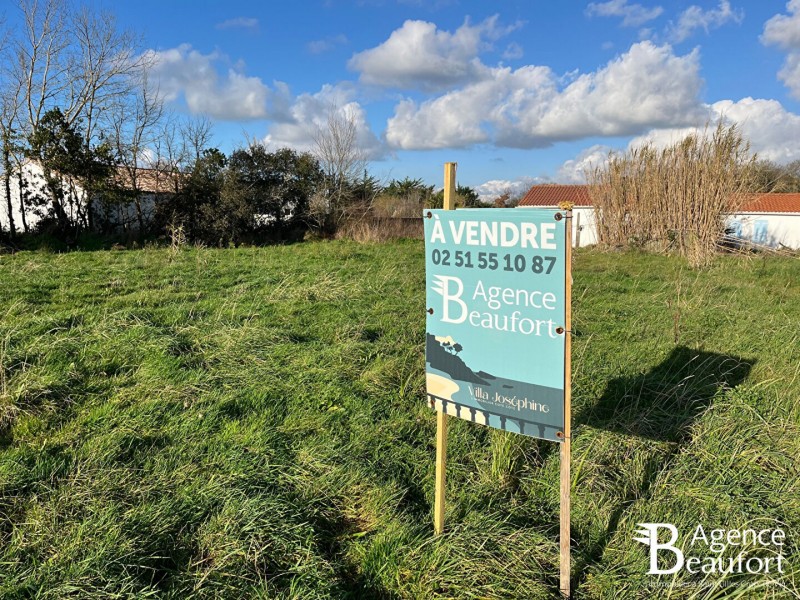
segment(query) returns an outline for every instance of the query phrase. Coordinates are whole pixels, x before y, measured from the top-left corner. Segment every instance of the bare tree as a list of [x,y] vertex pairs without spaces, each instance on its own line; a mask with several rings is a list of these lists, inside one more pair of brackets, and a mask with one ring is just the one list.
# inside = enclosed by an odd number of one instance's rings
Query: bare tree
[[166,163],[169,167],[169,171],[172,176],[173,190],[175,194],[180,193],[183,187],[183,179],[189,163],[189,152],[184,138],[180,133],[180,127],[174,120],[170,120],[170,125],[162,131],[162,134],[159,139],[163,144],[164,152],[166,159]]
[[27,116],[28,129],[34,129],[46,111],[56,107],[60,108],[68,124],[75,125],[78,120],[83,120],[83,130],[89,140],[96,134],[99,113],[109,107],[120,97],[131,92],[142,69],[150,59],[146,54],[137,54],[137,40],[131,32],[119,30],[114,16],[106,12],[93,12],[87,7],[75,8],[66,0],[18,0],[24,25],[13,41],[14,67],[13,76],[19,80]]
[[171,190],[178,194],[180,188],[178,178],[185,155],[179,151],[178,136],[178,126],[172,114],[166,112],[154,136],[152,146],[156,176],[157,187]]
[[367,162],[366,156],[359,145],[356,115],[347,107],[341,108],[330,104],[325,123],[316,127],[313,133],[314,147],[313,153],[319,162],[325,176],[325,184],[310,202],[309,213],[314,225],[324,232],[331,233],[358,212],[354,202],[353,186],[366,170]]
[[[69,126],[81,131],[87,147],[97,141],[103,114],[132,93],[142,71],[151,57],[137,51],[137,41],[134,35],[118,28],[115,17],[109,13],[93,11],[88,7],[76,7],[71,0],[18,0],[18,7],[22,16],[22,24],[11,41],[10,68],[3,75],[4,85],[18,89],[18,109],[15,116],[16,130],[24,139],[35,134],[44,115],[50,110],[59,108]],[[87,189],[80,190],[81,203],[90,205],[92,200],[90,191],[96,183],[90,180]],[[89,219],[84,219],[91,228],[92,210],[88,207],[77,210]]]
[[140,79],[138,91],[134,97],[118,102],[111,118],[112,136],[115,157],[121,169],[119,184],[124,188],[127,198],[134,204],[140,236],[145,230],[145,220],[143,206],[143,199],[144,186],[143,175],[147,169],[157,166],[152,147],[158,132],[158,127],[164,115],[163,101],[158,92],[150,88],[146,70]]
[[137,53],[138,41],[132,32],[118,29],[115,16],[107,12],[94,12],[85,6],[69,14],[69,33],[72,40],[69,63],[69,86],[63,99],[65,116],[70,124],[81,118],[84,122],[84,130],[87,141],[94,139],[101,121],[101,114],[118,102],[120,98],[137,93],[138,85],[144,72],[152,65],[152,57],[144,53]]
[[[191,117],[179,120],[172,114],[167,114],[160,124],[152,143],[155,160],[156,176],[159,188],[176,195],[183,191],[185,180],[210,144],[212,136],[212,121],[205,116]],[[174,215],[160,209],[175,209],[174,205],[168,204],[159,207],[160,217],[172,230],[181,227],[181,223],[173,223]]]
[[186,151],[189,152],[194,162],[198,160],[208,145],[211,139],[212,123],[210,119],[204,115],[187,118],[180,126],[179,131]]
[[[13,173],[12,159],[14,130],[19,104],[19,86],[14,87],[13,82],[7,82],[0,94],[0,144],[2,144],[2,159],[3,189],[9,225],[9,233],[12,239],[16,234],[16,230],[11,191],[11,180]],[[0,57],[6,65],[7,58],[6,53],[6,47],[8,40],[8,32],[5,28],[5,23],[0,20]],[[2,81],[6,81],[5,73],[1,73],[0,77]]]
[[36,127],[44,114],[69,87],[69,61],[67,53],[70,42],[67,25],[68,6],[64,0],[19,0],[19,8],[23,16],[23,25],[13,42],[13,50],[15,55],[14,76],[18,79],[21,90],[23,107],[27,114],[27,134]]

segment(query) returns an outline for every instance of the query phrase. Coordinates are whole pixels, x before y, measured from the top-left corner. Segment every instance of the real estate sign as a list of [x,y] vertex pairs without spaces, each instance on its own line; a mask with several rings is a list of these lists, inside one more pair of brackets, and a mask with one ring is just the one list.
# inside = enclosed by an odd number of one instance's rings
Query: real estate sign
[[430,405],[451,415],[489,426],[549,440],[561,441],[564,429],[564,415],[566,287],[566,222],[562,213],[547,209],[467,209],[454,211],[436,210],[424,212],[427,292],[426,363],[427,392]]

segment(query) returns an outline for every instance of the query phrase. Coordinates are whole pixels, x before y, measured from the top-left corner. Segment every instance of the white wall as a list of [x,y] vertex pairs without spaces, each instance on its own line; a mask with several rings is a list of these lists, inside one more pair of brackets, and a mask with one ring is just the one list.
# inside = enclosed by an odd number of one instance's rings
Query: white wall
[[594,208],[590,207],[583,207],[581,208],[573,208],[573,245],[577,247],[582,247],[594,245],[598,243]]
[[[573,247],[583,247],[593,245],[597,243],[597,235],[595,221],[595,212],[593,207],[575,207],[573,210],[573,231],[572,233]],[[552,207],[518,206],[518,209],[553,208]]]
[[[736,229],[735,237],[747,242],[773,248],[787,248],[796,250],[800,249],[800,213],[740,213],[727,217],[727,226]],[[573,246],[589,246],[597,243],[597,235],[594,208],[588,207],[573,208]],[[536,207],[522,207],[518,208],[536,208]]]
[[[139,229],[138,212],[135,202],[119,203],[108,204],[100,198],[93,202],[93,215],[97,227],[104,227],[108,223],[115,232],[126,231],[135,231]],[[142,215],[145,226],[149,225],[155,217],[156,205],[156,196],[152,193],[142,193],[139,198]]]
[[[42,169],[36,162],[28,161],[23,166],[23,176],[26,183],[26,207],[25,216],[28,227],[31,231],[41,219],[41,214],[47,214],[51,204],[46,187]],[[99,200],[93,203],[93,215],[99,224],[107,220],[117,231],[137,230],[138,226],[137,210],[134,203],[107,205]],[[17,233],[24,232],[21,210],[19,178],[18,171],[14,171],[10,180],[10,188],[15,229]],[[156,205],[155,194],[145,193],[139,198],[145,223],[150,223],[154,217]],[[0,175],[0,226],[4,231],[9,231],[9,223],[4,182]],[[72,185],[74,197],[83,204],[86,200],[84,191],[79,185]],[[77,219],[77,206],[66,203],[65,207],[71,219]],[[47,199],[43,204],[35,205],[31,200],[34,195]],[[66,187],[70,185],[69,181],[65,183]]]
[[783,247],[793,249],[800,249],[800,213],[743,213],[732,215],[727,219],[727,226],[734,229],[734,237],[753,244],[777,248]]
[[[26,184],[26,209],[25,216],[28,227],[32,229],[40,219],[39,212],[46,210],[47,205],[42,206],[39,211],[34,208],[30,199],[34,196],[48,197],[45,191],[45,183],[42,170],[36,163],[26,162],[23,166],[23,174]],[[19,172],[15,169],[10,180],[10,187],[15,228],[18,233],[24,231],[20,200]],[[4,231],[9,231],[9,224],[4,177],[0,177],[0,225]]]

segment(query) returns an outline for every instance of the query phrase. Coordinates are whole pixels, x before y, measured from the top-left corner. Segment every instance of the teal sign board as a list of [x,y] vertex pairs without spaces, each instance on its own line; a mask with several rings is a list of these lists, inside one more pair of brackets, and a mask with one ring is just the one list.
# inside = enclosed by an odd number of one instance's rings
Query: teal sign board
[[557,211],[545,209],[466,209],[453,211],[435,210],[424,212],[427,305],[426,348],[426,376],[428,400],[431,406],[448,414],[497,428],[558,442],[564,425],[566,282],[566,219]]

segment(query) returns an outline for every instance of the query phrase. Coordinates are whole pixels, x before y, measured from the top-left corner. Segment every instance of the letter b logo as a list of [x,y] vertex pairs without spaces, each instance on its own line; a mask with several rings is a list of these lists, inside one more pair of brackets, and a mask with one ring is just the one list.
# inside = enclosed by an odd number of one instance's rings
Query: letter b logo
[[[682,568],[684,563],[684,557],[683,552],[674,545],[678,538],[678,530],[674,525],[666,523],[637,523],[642,529],[635,532],[643,537],[634,537],[633,539],[642,543],[650,546],[650,569],[647,574],[673,574]],[[676,558],[675,564],[671,567],[667,569],[658,569],[658,550],[665,550],[674,554]],[[662,543],[658,542],[658,528],[663,528],[667,529],[672,533],[669,541]]]
[[[463,283],[460,278],[448,276],[443,276],[435,275],[432,290],[441,295],[443,299],[443,312],[442,321],[449,323],[463,323],[466,319],[468,310],[465,302],[461,299],[464,289]],[[451,303],[457,304],[461,310],[461,314],[456,318],[451,318]]]

